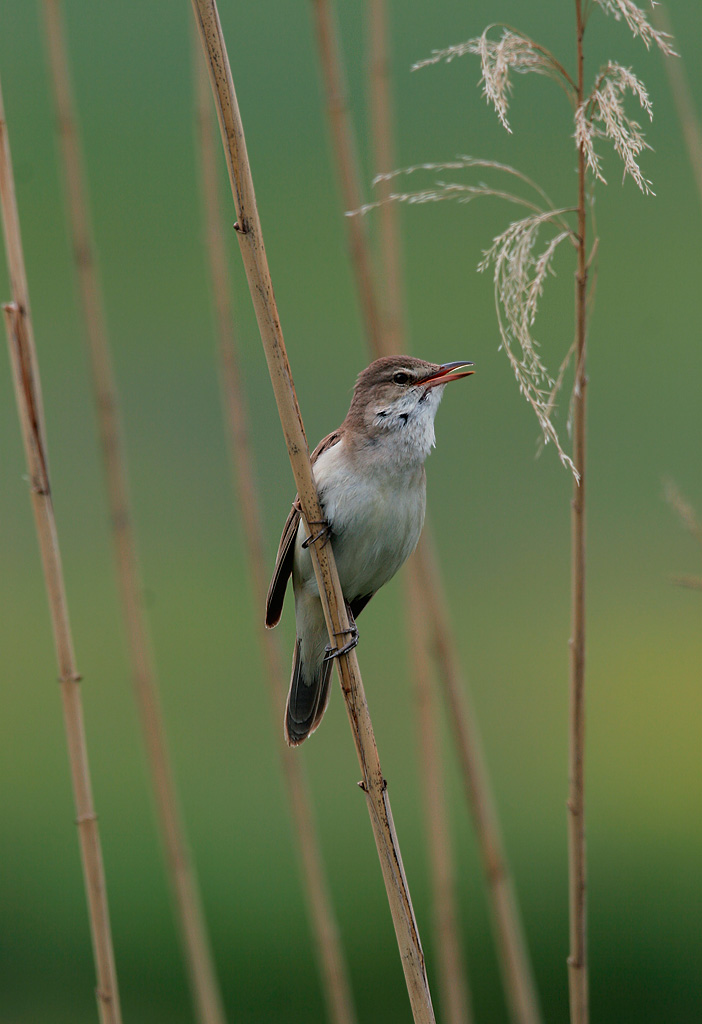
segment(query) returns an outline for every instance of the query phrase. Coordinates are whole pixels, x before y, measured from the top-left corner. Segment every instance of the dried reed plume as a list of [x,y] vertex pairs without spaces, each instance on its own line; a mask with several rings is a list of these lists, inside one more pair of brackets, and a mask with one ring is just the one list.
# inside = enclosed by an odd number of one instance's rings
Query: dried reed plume
[[[237,217],[237,231],[244,264],[305,523],[310,537],[310,523],[324,521],[309,458],[309,451],[287,355],[270,278],[240,115],[215,0],[192,0],[208,66],[218,114]],[[384,878],[414,1020],[426,1024],[433,1024],[435,1019],[426,975],[425,963],[390,808],[386,782],[381,769],[355,650],[339,655],[336,661],[363,778],[360,786],[364,792]],[[331,547],[319,537],[310,546],[331,645],[340,651],[349,623]]]
[[[566,351],[562,368],[553,375],[544,363],[533,329],[546,280],[554,273],[553,262],[558,248],[564,240],[579,248],[579,205],[557,207],[541,187],[512,166],[463,155],[451,161],[419,164],[376,177],[376,183],[420,172],[439,172],[483,169],[507,175],[523,186],[522,193],[491,183],[437,180],[421,190],[396,192],[360,208],[364,213],[386,202],[416,204],[445,201],[466,204],[479,197],[499,198],[528,209],[528,215],[509,224],[484,253],[478,270],[492,270],[500,339],[521,391],[537,416],[544,443],[553,442],[564,465],[578,478],[578,470],[552,419],[555,400],[576,349]],[[479,37],[433,52],[430,57],[413,65],[414,70],[469,54],[480,56],[483,93],[507,131],[512,130],[507,117],[513,84],[511,73],[547,75],[557,81],[569,98],[574,110],[574,140],[592,175],[603,182],[602,161],[594,146],[597,140],[608,140],[623,162],[623,176],[630,176],[645,195],[651,193],[651,183],[644,177],[639,164],[640,153],[649,146],[638,123],[625,112],[626,93],[633,95],[650,120],[653,108],[644,85],[630,69],[610,60],[601,68],[588,92],[546,48],[510,27],[492,23]],[[653,42],[667,55],[675,56],[670,35],[651,27],[642,11],[629,0],[592,0],[582,20],[583,33],[593,4],[625,21],[649,47]],[[574,380],[570,409],[571,415],[577,388]],[[548,229],[549,235],[539,248],[539,238]],[[489,37],[494,30],[502,31],[498,39]],[[594,249],[590,251],[585,262],[593,259]]]
[[16,398],[30,481],[30,491],[52,622],[76,813],[97,978],[96,996],[101,1024],[122,1024],[106,890],[106,884],[97,817],[94,807],[84,725],[79,674],[77,670],[51,492],[40,380],[30,311],[29,296],[17,208],[9,142],[0,86],[0,196],[5,242],[13,300],[3,307]]
[[[245,391],[241,377],[234,318],[227,275],[227,256],[219,201],[212,98],[199,40],[195,38],[196,103],[201,187],[204,211],[205,238],[216,317],[219,373],[233,478],[240,508],[255,608],[264,608],[268,584],[260,499],[256,482],[249,436]],[[265,629],[261,614],[258,633],[270,699],[273,723],[284,779],[287,787],[294,837],[297,844],[319,971],[330,1021],[334,1024],[355,1024],[356,1019],[346,963],[315,823],[309,786],[299,755],[284,742],[281,724],[285,705],[284,670],[279,634]]]
[[100,439],[122,613],[135,699],[139,714],[174,907],[197,1020],[202,1024],[224,1024],[225,1018],[196,879],[175,788],[158,694],[158,684],[142,596],[143,592],[131,508],[119,406],[87,200],[84,168],[72,91],[60,0],[44,0],[45,29],[63,164],[63,178],[86,340],[90,359],[91,379]]
[[[502,347],[509,358],[520,389],[537,415],[545,444],[551,440],[574,478],[571,523],[572,560],[568,824],[569,836],[570,954],[568,960],[571,1024],[586,1024],[589,1018],[586,907],[586,869],[584,804],[585,713],[585,585],[586,351],[591,265],[597,250],[597,239],[588,251],[588,189],[604,179],[595,141],[608,140],[623,163],[623,177],[630,176],[645,195],[652,189],[639,167],[639,156],[648,146],[640,126],[625,110],[625,97],[631,93],[650,119],[653,113],[646,89],[632,71],[613,61],[605,63],[587,90],[584,75],[584,38],[588,19],[595,6],[625,23],[649,47],[654,44],[666,55],[673,55],[671,36],[652,27],[643,11],[630,0],[575,0],[576,70],[573,77],[550,51],[506,25],[489,25],[479,38],[435,52],[416,68],[470,54],[480,57],[483,95],[494,108],[502,125],[511,132],[508,116],[513,74],[542,74],[556,80],[572,103],[578,168],[577,204],[557,207],[539,187],[512,168],[486,161],[460,160],[466,168],[483,167],[511,175],[527,189],[526,195],[485,184],[441,181],[420,192],[396,194],[389,201],[430,202],[448,199],[466,203],[479,196],[499,197],[528,208],[528,215],[512,222],[485,251],[479,269],[492,268],[496,309]],[[555,252],[564,240],[575,247],[575,339],[566,352],[557,373],[552,375],[540,354],[533,329],[546,278],[552,272]],[[555,401],[571,361],[574,369],[569,421],[573,451],[566,452],[551,419]],[[449,165],[423,165],[433,170],[445,170]],[[539,245],[540,232],[548,229],[549,237]],[[496,40],[490,35],[495,29],[501,33]]]

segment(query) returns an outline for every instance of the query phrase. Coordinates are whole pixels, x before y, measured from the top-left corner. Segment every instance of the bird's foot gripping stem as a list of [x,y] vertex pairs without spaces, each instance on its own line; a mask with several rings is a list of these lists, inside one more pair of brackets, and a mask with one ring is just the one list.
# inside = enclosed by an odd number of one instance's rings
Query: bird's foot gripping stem
[[[332,530],[330,525],[326,520],[316,521],[311,520],[306,522],[310,529],[313,527],[319,527],[318,531],[309,535],[302,543],[302,548],[306,549],[320,539],[324,545],[331,536]],[[299,512],[304,515],[299,499],[296,499],[292,506]]]
[[340,656],[348,653],[358,645],[359,639],[359,634],[354,617],[348,604],[346,605],[350,628],[333,633],[335,637],[349,636],[349,640],[341,647],[333,647],[329,644],[325,649],[324,663],[330,661]]
[[334,634],[336,636],[350,635],[350,639],[341,647],[333,647],[329,645],[325,648],[324,662],[325,663],[348,653],[357,646],[359,639],[359,634],[355,625],[347,630],[344,630]]

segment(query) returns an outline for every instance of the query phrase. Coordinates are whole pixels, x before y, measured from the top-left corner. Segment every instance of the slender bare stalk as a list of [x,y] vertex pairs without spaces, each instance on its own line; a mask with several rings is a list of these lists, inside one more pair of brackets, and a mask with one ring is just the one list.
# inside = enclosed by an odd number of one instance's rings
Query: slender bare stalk
[[[309,451],[282,334],[262,236],[240,115],[215,0],[192,0],[208,63],[236,210],[240,247],[281,421],[308,535],[312,536],[309,525],[324,521],[309,457]],[[362,774],[362,782],[382,870],[412,1010],[415,1022],[435,1022],[421,945],[392,817],[386,781],[383,777],[355,649],[338,656],[336,661]],[[345,637],[349,635],[349,621],[331,548],[322,536],[310,546],[331,644],[341,651]]]
[[22,247],[8,135],[0,87],[0,198],[13,301],[3,307],[13,373],[13,379],[30,480],[30,491],[51,614],[76,812],[97,979],[96,994],[101,1024],[121,1024],[121,1015],[99,830],[93,800],[78,673],[76,664],[51,493],[40,382],[30,313],[28,289]]
[[422,594],[416,583],[416,575],[412,573],[414,585],[407,588],[410,655],[415,678],[418,740],[422,769],[421,773],[432,891],[433,926],[442,1017],[451,1024],[471,1024],[473,1017],[470,995],[463,963],[464,959],[459,933],[454,865],[451,853],[444,775],[441,764],[437,697],[428,650],[427,621]]
[[[368,34],[370,115],[374,162],[374,173],[378,175],[387,174],[396,168],[394,118],[392,95],[387,0],[368,0]],[[385,351],[399,353],[407,350],[407,332],[404,310],[400,236],[400,205],[386,201],[392,190],[392,182],[387,178],[377,182],[379,227],[380,265],[384,285],[382,295],[383,330]]]
[[[444,50],[437,50],[417,67],[471,53],[480,55],[483,94],[494,107],[503,126],[510,131],[507,115],[511,87],[509,72],[554,75],[574,103],[575,142],[578,153],[578,201],[575,207],[557,210],[540,187],[537,192],[548,206],[515,223],[496,237],[477,269],[493,266],[496,309],[502,341],[522,390],[537,414],[544,435],[555,442],[562,462],[572,470],[574,478],[571,520],[571,604],[568,828],[569,870],[570,949],[568,961],[571,1024],[585,1024],[589,1021],[586,892],[585,787],[586,530],[586,360],[589,270],[597,250],[597,240],[587,254],[586,172],[591,171],[593,182],[605,180],[595,140],[610,139],[628,174],[644,194],[651,194],[651,184],[643,175],[637,158],[648,146],[639,124],[626,113],[625,96],[631,93],[651,119],[653,111],[646,87],[631,69],[611,60],[601,67],[590,93],[585,93],[583,40],[587,19],[596,3],[604,13],[626,22],[634,37],[639,37],[648,48],[655,43],[666,55],[675,56],[671,37],[651,27],[643,10],[630,0],[575,0],[577,74],[572,78],[550,52],[508,25],[489,25],[479,37]],[[531,332],[541,291],[557,246],[568,238],[578,253],[575,277],[575,340],[554,382],[537,353]],[[572,460],[563,450],[548,415],[572,352],[575,364],[571,413],[574,439]],[[424,193],[429,202],[442,197],[442,188],[471,196],[498,193],[484,187],[439,184],[439,192]],[[540,227],[548,222],[557,232],[537,258],[533,248]],[[488,36],[493,28],[501,28],[501,37],[496,41]],[[518,360],[511,350],[513,342],[521,349],[523,358]],[[575,213],[578,226],[574,232],[567,215]],[[503,165],[499,168],[527,181],[520,173]],[[467,160],[465,164],[488,166],[488,162]],[[546,380],[551,393],[539,389]],[[519,197],[503,195],[513,201],[522,202]]]
[[[467,683],[461,672],[436,556],[427,522],[417,550],[408,563],[408,587],[418,593],[429,617],[432,641],[462,771],[464,783],[480,848],[507,1001],[514,1024],[539,1024],[540,1016],[534,981],[498,821],[475,712]],[[340,170],[342,199],[347,210],[359,209],[362,203],[357,168],[346,163],[356,157],[349,106],[344,105],[331,126],[337,166]],[[320,53],[329,90],[327,105],[329,111],[335,110],[334,97],[342,92],[343,74],[340,67],[340,48],[335,36],[330,34],[334,23],[326,16],[327,33],[319,33]],[[392,352],[386,331],[381,334],[381,345],[374,342],[377,335],[368,330],[367,334],[373,355],[377,357]],[[401,270],[397,263],[386,281],[388,288],[392,280],[399,290],[393,302],[402,309]],[[392,261],[399,252],[398,244],[386,243],[383,248],[385,259]],[[395,230],[394,222],[382,221],[381,232]],[[356,283],[360,295],[366,285],[358,273]],[[361,265],[370,266],[370,257],[367,251]],[[360,241],[367,246],[367,236],[361,236]],[[385,130],[392,127],[391,122],[385,122]],[[328,0],[320,0],[326,9]]]
[[133,686],[142,729],[176,917],[197,1018],[200,1024],[224,1024],[225,1018],[196,879],[175,788],[158,696],[158,685],[142,597],[142,586],[132,516],[118,401],[88,209],[84,169],[74,109],[60,0],[44,0],[45,27],[64,172],[64,184],[88,351],[110,513],[116,570]]
[[[328,0],[312,0],[314,19],[334,155],[344,210],[354,210],[360,206],[360,188],[357,153],[354,136],[350,126],[350,113],[346,83],[342,70],[334,13]],[[366,227],[361,217],[345,218],[349,250],[369,347],[375,351],[381,351],[383,347],[381,320],[373,282],[373,269]]]
[[[433,900],[434,930],[442,1008],[447,1020],[453,1024],[464,1024],[472,1019],[471,1000],[457,913],[458,896],[442,766],[438,754],[439,713],[427,650],[428,638],[422,581],[411,565],[407,570],[407,619],[420,727],[419,734]],[[370,115],[375,175],[387,174],[396,168],[394,119],[391,79],[387,0],[367,0]],[[389,178],[378,181],[380,273],[376,278],[382,280],[382,351],[375,349],[375,356],[408,351],[399,224],[399,205],[385,201],[393,188]],[[352,116],[348,112],[343,129],[353,138]],[[337,58],[336,78],[343,77],[338,65],[341,58],[341,46],[333,47]],[[345,153],[340,149],[337,154],[337,164],[342,164]],[[345,152],[351,155],[355,149],[349,144]],[[352,199],[359,204],[363,200],[360,194]]]
[[429,619],[431,638],[439,670],[467,798],[472,814],[485,877],[500,967],[511,1019],[516,1022],[538,1024],[540,1018],[533,978],[508,863],[506,859],[497,813],[469,688],[461,672],[454,638],[451,632],[448,605],[439,577],[438,563],[427,528],[409,564],[411,572],[416,574],[423,596],[423,606]]
[[[568,825],[570,951],[568,962],[571,1024],[587,1024],[589,1019],[586,896],[585,783],[585,748],[586,540],[585,498],[586,494],[586,359],[588,266],[586,244],[586,148],[582,142],[578,149],[577,269],[575,277],[576,363],[573,399],[573,461],[580,480],[574,478],[571,518],[571,597],[569,770]],[[577,73],[576,92],[578,108],[584,101],[584,62],[583,39],[585,28],[582,0],[575,0],[577,47]]]
[[[702,131],[692,95],[684,63],[682,59],[663,54],[663,60],[675,106],[683,132],[699,195],[702,201]],[[666,7],[663,3],[656,3],[652,11],[652,20],[658,29],[672,36],[670,20]]]
[[[255,479],[248,427],[248,416],[238,357],[234,319],[226,270],[227,258],[218,199],[218,185],[211,92],[198,38],[195,56],[197,119],[202,191],[205,215],[206,243],[216,315],[219,370],[233,476],[240,506],[255,608],[264,608],[267,589],[266,563],[259,494]],[[273,719],[299,855],[319,970],[329,1018],[335,1024],[355,1024],[356,1019],[346,964],[332,902],[328,879],[319,844],[309,788],[300,757],[284,743],[282,723],[285,703],[284,672],[279,635],[264,628],[262,615],[258,634],[264,663]]]

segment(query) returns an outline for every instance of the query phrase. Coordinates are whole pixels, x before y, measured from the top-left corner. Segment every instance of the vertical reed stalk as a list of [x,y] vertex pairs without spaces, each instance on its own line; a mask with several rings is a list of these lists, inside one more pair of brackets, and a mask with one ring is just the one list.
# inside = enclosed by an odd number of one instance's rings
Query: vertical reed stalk
[[[233,477],[240,507],[252,588],[254,606],[260,610],[265,606],[267,579],[260,499],[254,473],[245,396],[242,384],[233,315],[226,269],[227,257],[218,198],[218,184],[211,93],[199,40],[195,38],[196,103],[201,185],[205,218],[205,237],[216,317],[219,371]],[[334,1024],[355,1024],[356,1020],[346,964],[313,814],[311,796],[301,760],[284,742],[282,725],[285,698],[283,661],[278,634],[264,629],[262,614],[258,632],[282,770],[286,784],[294,834],[297,844],[319,971],[330,1021]]]
[[416,575],[408,588],[408,620],[411,661],[415,677],[418,743],[420,751],[426,831],[429,851],[435,956],[439,983],[440,1003],[443,1019],[451,1024],[471,1024],[473,1017],[470,995],[463,963],[464,959],[459,935],[457,890],[448,824],[445,783],[441,762],[437,698],[428,651],[427,621],[421,589],[416,585]]
[[[333,149],[344,209],[353,210],[358,208],[361,193],[356,145],[351,125],[347,86],[343,72],[334,14],[329,0],[312,0],[312,4]],[[373,281],[373,269],[365,222],[361,217],[345,217],[349,250],[365,329],[371,350],[381,353],[385,350],[382,327]]]
[[[540,1014],[534,981],[499,825],[475,712],[467,682],[460,671],[455,639],[451,631],[448,607],[432,542],[430,527],[426,522],[417,550],[408,563],[408,588],[416,589],[429,620],[432,642],[463,776],[464,784],[481,853],[504,987],[512,1021],[516,1024],[539,1024]],[[347,166],[347,161],[356,159],[352,125],[348,104],[339,105],[335,98],[344,94],[339,45],[332,32],[333,22],[328,12],[328,0],[315,0],[315,10],[326,10],[326,32],[319,32],[320,59],[323,64],[332,139],[345,210],[357,210],[362,204],[357,165]],[[377,334],[367,324],[367,337],[374,357],[390,353],[385,332],[381,336],[382,346],[376,343]],[[400,267],[389,277],[401,288]],[[366,285],[357,273],[356,284],[360,295]],[[371,266],[368,249],[360,265]],[[385,246],[384,251],[392,260],[393,246]],[[367,236],[360,236],[360,240],[367,248]],[[402,309],[401,290],[396,301]],[[354,269],[360,263],[353,259]]]
[[[435,944],[442,1008],[448,1024],[467,1024],[473,1017],[457,910],[459,899],[446,800],[444,775],[439,754],[439,711],[428,653],[428,638],[422,581],[415,571],[413,558],[407,570],[407,622],[415,680],[416,700],[431,879]],[[390,62],[388,13],[386,0],[367,0],[370,118],[375,174],[383,174],[396,168],[395,139]],[[390,197],[390,181],[379,181],[377,188],[381,205],[379,209],[379,278],[382,282],[382,350],[375,349],[374,356],[408,351],[399,227],[400,211],[398,204],[381,201]],[[352,139],[354,134],[351,116],[348,108],[344,129]],[[340,62],[341,47],[337,43],[337,77],[341,77]],[[354,198],[354,209],[362,202],[360,192]],[[339,150],[336,163],[341,164],[344,154]]]
[[50,486],[40,381],[30,313],[29,298],[2,93],[0,87],[0,198],[13,301],[3,307],[13,373],[13,379],[30,480],[30,491],[52,621],[78,829],[97,978],[96,996],[101,1024],[122,1024],[100,838],[93,800],[78,673],[76,664]]
[[453,733],[468,803],[472,813],[486,883],[499,963],[511,1019],[522,1024],[539,1024],[540,1018],[535,987],[510,871],[506,857],[495,804],[469,688],[460,668],[455,641],[450,629],[448,604],[439,577],[438,563],[427,529],[410,562],[410,568],[421,582],[425,612],[429,616],[431,638],[443,685],[448,717]]
[[[218,114],[237,217],[238,238],[292,468],[308,533],[310,523],[323,519],[309,457],[309,451],[287,355],[270,278],[240,115],[215,0],[192,0],[208,66]],[[361,787],[365,793],[415,1023],[431,1024],[435,1022],[422,950],[391,812],[386,781],[383,777],[355,649],[336,658],[337,665],[362,774]],[[348,617],[331,548],[322,537],[310,545],[331,644],[340,650],[350,627]]]
[[[397,165],[395,150],[394,112],[392,98],[387,0],[367,0],[369,68],[370,117],[375,174],[383,174],[393,171]],[[390,181],[382,180],[377,183],[379,228],[380,264],[383,282],[382,303],[384,343],[386,352],[397,353],[407,350],[407,333],[404,309],[400,236],[400,206],[387,200],[392,190]]]
[[[586,538],[585,502],[586,470],[586,387],[587,286],[588,276],[586,241],[586,149],[582,144],[578,147],[577,264],[575,279],[575,300],[576,362],[573,407],[573,461],[580,479],[574,479],[571,518],[571,570],[572,580],[571,603],[572,627],[570,646],[569,790],[568,809],[570,951],[568,964],[571,1024],[587,1024],[589,1018],[586,903],[585,799],[584,788],[585,746],[585,641],[586,613],[585,600]],[[577,43],[577,65],[576,100],[579,108],[584,100],[584,64],[583,41],[585,25],[581,0],[575,0]]]
[[59,0],[44,0],[45,29],[63,165],[67,208],[91,370],[91,379],[101,446],[121,607],[135,697],[142,729],[174,907],[196,1015],[199,1024],[224,1024],[225,1019],[197,884],[175,788],[159,702],[157,680],[143,603],[141,579],[132,516],[118,399],[88,209],[83,162],[74,108],[63,23]]

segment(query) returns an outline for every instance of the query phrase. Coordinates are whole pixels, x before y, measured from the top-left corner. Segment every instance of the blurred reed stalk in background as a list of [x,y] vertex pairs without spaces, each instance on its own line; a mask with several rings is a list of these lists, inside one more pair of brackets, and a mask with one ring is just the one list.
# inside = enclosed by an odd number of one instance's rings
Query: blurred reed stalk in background
[[409,656],[415,678],[417,743],[420,757],[424,821],[430,868],[431,902],[435,961],[443,1019],[451,1024],[472,1024],[474,1017],[459,929],[459,902],[454,861],[452,854],[445,781],[440,750],[441,738],[438,696],[429,655],[428,625],[424,611],[421,590],[415,585],[408,588],[408,628]]
[[316,828],[307,778],[298,752],[288,747],[284,740],[283,719],[286,696],[280,635],[264,628],[264,612],[268,583],[260,499],[256,482],[249,436],[248,412],[243,387],[227,270],[227,255],[219,199],[212,96],[199,38],[194,34],[193,60],[195,76],[197,140],[204,221],[204,240],[210,272],[212,297],[215,313],[219,373],[233,481],[238,498],[265,677],[269,693],[273,726],[286,787],[294,837],[296,841],[319,972],[330,1021],[334,1024],[355,1024],[356,1019],[347,968]]
[[[416,571],[417,559],[414,555],[407,569],[406,608],[411,671],[414,675],[417,730],[430,874],[434,952],[442,1014],[448,1024],[472,1024],[473,1012],[465,955],[460,933],[460,897],[452,847],[445,778],[441,754],[441,721],[436,686],[430,658],[430,630],[424,605],[431,596],[425,594],[421,577]],[[395,116],[392,87],[389,13],[387,0],[366,0],[366,21],[369,120],[374,169],[376,174],[391,170],[396,166],[395,145]],[[396,204],[384,203],[380,208],[374,282],[376,286],[382,326],[382,347],[374,351],[374,355],[408,352],[410,348],[406,325],[399,209]],[[348,100],[343,107],[345,118],[341,125],[349,137],[355,137]],[[344,77],[340,56],[333,73],[342,85]],[[346,223],[362,223],[362,218],[343,217]],[[338,151],[337,166],[341,166],[343,153]],[[385,199],[384,186],[380,186],[380,197]],[[343,47],[339,44],[335,51],[340,55]],[[333,51],[321,60],[331,59]],[[345,208],[356,208],[357,202]]]
[[89,355],[92,387],[102,455],[121,608],[135,698],[139,714],[174,908],[198,1024],[224,1024],[225,1018],[196,879],[175,787],[158,695],[158,686],[143,600],[143,592],[130,501],[120,413],[88,207],[86,181],[70,77],[60,0],[44,0],[43,6],[46,38],[63,167],[63,182],[85,334]]
[[[631,94],[650,118],[652,105],[643,84],[630,69],[610,60],[601,67],[590,90],[586,90],[584,72],[584,39],[588,19],[596,7],[625,24],[648,47],[655,44],[667,55],[674,55],[668,35],[652,27],[642,10],[631,0],[574,0],[576,69],[573,78],[550,51],[519,31],[501,23],[488,25],[480,37],[437,51],[415,65],[415,69],[472,54],[480,57],[483,94],[507,131],[511,131],[507,116],[512,84],[510,73],[535,73],[555,80],[567,95],[574,110],[574,136],[577,154],[577,205],[557,209],[541,187],[513,167],[465,156],[448,163],[419,165],[393,174],[482,168],[510,176],[513,184],[527,189],[529,198],[480,182],[472,184],[442,180],[421,191],[391,194],[385,201],[416,203],[447,201],[467,203],[479,196],[499,197],[528,210],[526,216],[509,224],[484,254],[478,270],[493,269],[495,303],[502,348],[507,355],[521,391],[538,417],[544,443],[553,442],[563,463],[574,475],[571,509],[571,607],[568,825],[569,855],[570,954],[568,960],[571,1024],[587,1024],[589,1013],[586,901],[585,793],[585,594],[586,560],[585,506],[586,460],[586,351],[589,305],[592,295],[590,270],[598,249],[596,237],[588,252],[588,211],[592,217],[595,182],[605,181],[595,143],[609,139],[624,165],[624,176],[629,175],[644,194],[652,194],[651,183],[643,176],[637,160],[648,146],[640,126],[625,110],[626,94]],[[532,331],[547,276],[552,273],[556,250],[566,240],[575,248],[575,337],[554,377],[544,363]],[[566,452],[551,419],[569,365],[574,366],[568,428],[573,432],[572,456]],[[540,255],[534,253],[541,230],[552,235]],[[489,34],[494,30],[502,30],[497,41]]]
[[[328,0],[311,0],[327,106],[329,125],[341,191],[344,201],[350,196],[360,196],[360,182],[355,138],[349,127],[349,115],[346,85],[343,74],[337,33],[333,14]],[[382,332],[381,315],[373,282],[374,275],[367,235],[367,226],[359,219],[346,221],[347,239],[363,320],[371,350],[374,354],[385,354]]]
[[79,674],[77,670],[51,492],[40,380],[30,310],[29,297],[2,92],[0,86],[0,194],[5,242],[13,299],[3,307],[15,392],[29,475],[30,491],[52,622],[72,781],[97,978],[96,996],[101,1024],[122,1024],[100,837],[93,799],[84,725]]
[[[700,200],[702,203],[702,133],[699,117],[691,91],[684,61],[671,59],[669,55],[663,54],[663,61],[677,113],[682,129]],[[672,36],[672,30],[667,8],[664,3],[657,2],[653,8],[652,19],[657,29],[664,35]]]
[[[366,24],[368,79],[368,102],[374,173],[379,174],[393,170],[397,166],[395,148],[395,115],[391,68],[392,55],[389,43],[391,35],[387,0],[366,0]],[[378,214],[380,228],[378,241],[379,257],[375,281],[379,283],[381,316],[384,354],[396,354],[407,352],[408,338],[403,280],[402,254],[399,208],[393,203],[383,203]],[[389,182],[379,184],[378,196],[381,200],[387,198],[390,188]],[[347,132],[353,134],[349,107],[346,102]],[[361,224],[362,219],[345,217],[346,224]],[[343,83],[343,70],[339,68],[336,75]],[[347,206],[347,210],[357,207]]]
[[[466,792],[481,853],[498,954],[507,1001],[514,1024],[538,1024],[540,1017],[535,987],[481,743],[467,681],[462,677],[458,655],[428,521],[417,549],[407,564],[409,635],[426,632],[415,616],[429,617],[431,650],[437,662]],[[360,210],[362,201],[355,141],[339,44],[332,10],[328,0],[312,0],[332,143],[344,212]],[[381,311],[379,301],[360,301],[369,346],[374,357],[404,349],[404,306],[397,218],[382,215],[391,207],[389,189],[381,179],[381,198],[377,205],[381,213],[381,248],[385,287],[382,325],[368,319],[368,310]],[[387,34],[383,12],[369,9],[369,21],[373,143],[379,175],[384,162],[393,160],[393,121],[388,76]],[[464,1005],[469,1005],[468,989],[459,949],[460,941],[455,920],[447,916],[437,934],[437,952],[441,962],[441,978],[444,1006],[457,1008],[456,993],[462,989]],[[367,281],[374,282],[367,232],[350,226],[363,223],[362,217],[345,216],[359,299],[365,292]],[[450,862],[449,828],[444,828],[442,859]],[[424,768],[438,782],[441,776],[437,765]],[[432,685],[430,680],[417,678],[417,691]],[[433,871],[443,871],[438,862],[431,856]],[[423,704],[436,713],[435,704],[423,700]],[[445,883],[434,878],[435,891]],[[435,720],[426,727],[437,730]],[[438,853],[439,839],[431,848]],[[420,673],[415,660],[414,671]]]
[[[240,115],[215,0],[192,0],[212,84],[236,212],[239,243],[282,426],[308,536],[311,524],[324,521],[315,485],[305,433],[285,347],[263,241]],[[363,778],[360,787],[365,793],[415,1024],[435,1024],[423,954],[390,807],[387,783],[382,773],[355,649],[342,653],[344,637],[349,635],[349,621],[331,548],[320,534],[309,544],[332,648],[339,652],[336,663]]]
[[[673,481],[667,481],[665,487],[665,498],[678,515],[683,525],[690,535],[702,546],[702,524],[699,520],[691,504],[687,501]],[[702,576],[695,576],[690,574],[678,575],[671,576],[671,581],[679,586],[696,590],[702,590]]]
[[[690,88],[684,61],[671,59],[669,55],[663,54],[663,61],[676,109],[683,133],[700,200],[702,202],[702,129]],[[692,506],[684,497],[674,481],[665,481],[665,498],[676,512],[687,531],[702,545],[702,526]],[[657,29],[665,35],[672,36],[672,30],[666,4],[656,3],[652,17]],[[689,574],[671,575],[671,582],[684,588],[702,590],[702,577]]]

